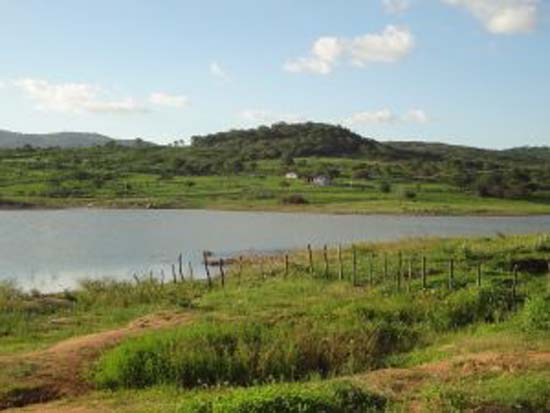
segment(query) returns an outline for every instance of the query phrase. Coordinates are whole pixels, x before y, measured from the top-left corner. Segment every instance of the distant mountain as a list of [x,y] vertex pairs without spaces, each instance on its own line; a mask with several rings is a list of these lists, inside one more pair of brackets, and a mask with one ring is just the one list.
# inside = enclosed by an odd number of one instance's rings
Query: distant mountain
[[36,148],[49,148],[53,147],[66,148],[81,148],[99,146],[114,144],[125,146],[153,145],[152,143],[146,142],[139,139],[129,140],[117,140],[104,135],[95,133],[67,132],[44,134],[29,134],[0,130],[0,149],[7,149],[20,148],[26,146],[30,146]]
[[432,158],[447,159],[455,158],[456,159],[504,161],[508,160],[517,161],[550,161],[550,147],[520,147],[501,150],[480,148],[442,143],[423,142],[419,141],[390,141],[383,143],[386,145],[397,150],[404,151],[417,155],[428,156]]

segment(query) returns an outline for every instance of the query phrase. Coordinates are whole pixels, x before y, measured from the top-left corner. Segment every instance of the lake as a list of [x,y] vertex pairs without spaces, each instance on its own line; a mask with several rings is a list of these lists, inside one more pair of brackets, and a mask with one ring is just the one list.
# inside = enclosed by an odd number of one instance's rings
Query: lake
[[345,244],[357,241],[385,241],[411,237],[510,234],[537,232],[550,232],[550,216],[512,217],[435,217],[368,215],[337,215],[215,211],[197,210],[114,210],[70,209],[66,210],[38,210],[0,211],[0,280],[12,280],[23,289],[36,288],[42,291],[56,291],[76,286],[79,279],[105,277],[128,279],[135,273],[142,275],[150,271],[158,275],[164,270],[166,277],[171,277],[171,264],[176,263],[178,254],[183,253],[185,262],[190,261],[199,275],[202,271],[201,256],[203,250],[210,250],[217,255],[228,256],[241,252],[268,253],[304,247],[309,243],[315,246]]

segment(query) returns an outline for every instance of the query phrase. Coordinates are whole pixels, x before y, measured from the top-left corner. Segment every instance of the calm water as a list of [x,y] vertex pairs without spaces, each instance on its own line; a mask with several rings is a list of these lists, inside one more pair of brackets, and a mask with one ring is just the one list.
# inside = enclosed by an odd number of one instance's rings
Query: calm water
[[186,262],[191,261],[199,273],[201,269],[199,256],[203,250],[211,250],[217,255],[229,255],[239,252],[269,252],[302,247],[309,243],[317,246],[363,240],[389,240],[421,236],[490,235],[500,232],[508,234],[550,231],[550,216],[528,217],[451,217],[375,216],[335,216],[331,215],[231,212],[184,210],[94,210],[76,209],[49,211],[0,211],[0,280],[12,279],[21,287],[50,291],[73,287],[81,278],[102,277],[130,278],[133,273],[143,274],[152,270],[158,276],[163,269],[167,277],[171,276],[170,264],[175,263],[179,253],[183,252]]

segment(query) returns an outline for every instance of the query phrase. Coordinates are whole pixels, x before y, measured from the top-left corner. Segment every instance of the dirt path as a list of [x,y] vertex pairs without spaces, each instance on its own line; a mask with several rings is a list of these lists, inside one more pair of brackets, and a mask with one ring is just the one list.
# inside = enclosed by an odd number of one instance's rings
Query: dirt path
[[487,352],[482,352],[453,357],[439,362],[429,363],[415,367],[406,369],[388,368],[374,371],[352,378],[368,385],[370,389],[385,394],[394,400],[407,401],[409,412],[421,412],[418,401],[415,397],[421,387],[428,383],[447,383],[459,379],[491,372],[495,373],[520,372],[550,367],[550,352],[513,352],[509,353]]
[[82,377],[83,369],[99,356],[106,349],[115,345],[125,338],[141,334],[146,331],[155,330],[190,323],[193,318],[191,314],[187,313],[159,312],[136,320],[125,327],[73,338],[58,343],[47,349],[24,354],[9,358],[5,357],[0,360],[0,369],[13,370],[24,368],[30,370],[28,376],[18,381],[18,389],[0,398],[0,410],[19,406],[23,406],[35,403],[42,403],[56,399],[79,396],[90,390],[90,384]]
[[[408,407],[406,411],[422,413],[420,405],[413,395],[424,385],[428,383],[448,382],[473,375],[490,372],[503,372],[526,371],[543,368],[550,365],[550,352],[501,353],[491,352],[483,352],[454,357],[443,361],[425,364],[416,367],[400,369],[396,368],[381,369],[364,374],[351,377],[352,381],[367,385],[370,389],[384,394],[394,400],[406,401]],[[22,410],[14,409],[12,413],[32,412],[37,413],[109,413],[110,409],[108,402],[100,401],[94,405],[90,405],[77,399],[67,402],[58,402],[42,405],[29,406]],[[131,401],[128,407],[131,408]]]

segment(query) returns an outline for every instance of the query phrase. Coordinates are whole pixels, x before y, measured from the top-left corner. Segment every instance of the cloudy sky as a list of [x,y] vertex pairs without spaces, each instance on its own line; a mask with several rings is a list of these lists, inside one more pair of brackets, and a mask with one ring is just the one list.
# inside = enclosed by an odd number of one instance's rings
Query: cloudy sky
[[166,143],[197,134],[282,121],[293,122],[309,120],[343,124],[360,133],[383,140],[417,139],[493,147],[550,144],[550,0],[241,0],[0,0],[0,128],[25,132],[49,132],[65,130],[94,131],[121,138],[139,137]]

